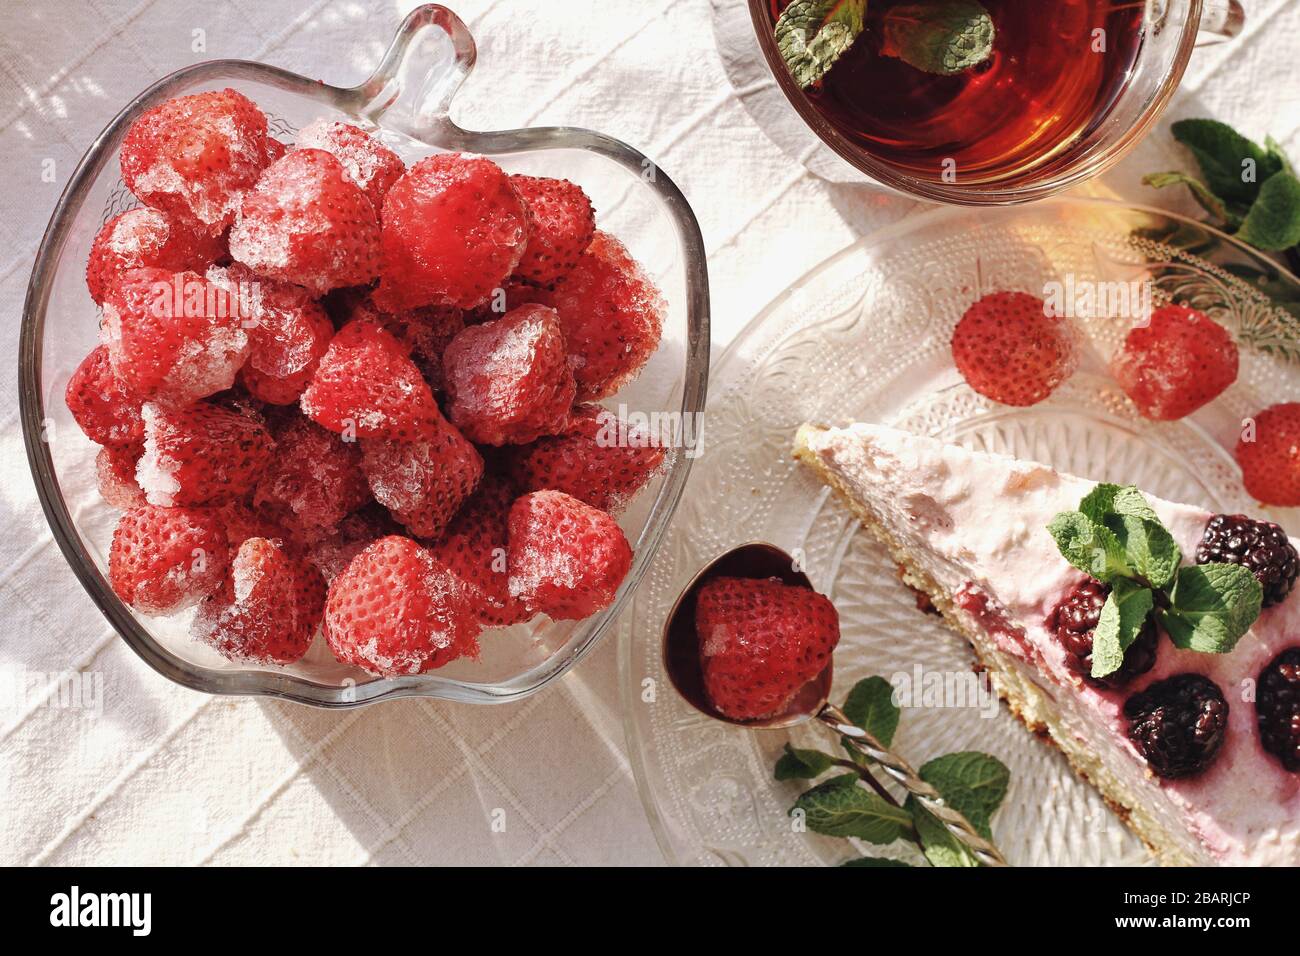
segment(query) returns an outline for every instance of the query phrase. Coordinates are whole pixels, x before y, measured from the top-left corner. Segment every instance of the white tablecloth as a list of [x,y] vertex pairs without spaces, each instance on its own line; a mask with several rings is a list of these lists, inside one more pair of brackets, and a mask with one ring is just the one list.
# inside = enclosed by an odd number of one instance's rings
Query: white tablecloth
[[[653,864],[661,861],[633,785],[618,713],[614,645],[608,643],[556,687],[516,706],[480,708],[407,701],[340,714],[271,702],[209,698],[174,686],[150,670],[116,638],[66,567],[35,500],[18,426],[15,362],[5,368],[0,503],[0,690],[30,680],[32,689],[0,700],[0,863],[280,863]],[[695,206],[710,253],[715,355],[759,308],[807,269],[857,237],[908,214],[915,206],[857,185],[829,185],[790,161],[761,130],[730,86],[715,46],[707,0],[460,0],[451,3],[480,41],[479,66],[458,100],[457,119],[473,129],[539,124],[591,125],[638,145],[675,179]],[[56,199],[89,141],[131,96],[163,74],[197,60],[224,57],[261,60],[336,83],[355,83],[375,66],[398,22],[414,4],[405,0],[7,0],[0,7],[0,289],[7,354],[16,355],[20,311],[34,251]],[[1095,190],[1194,212],[1187,199],[1142,188],[1141,174],[1182,164],[1167,137],[1167,120],[1188,115],[1220,116],[1259,139],[1270,132],[1300,159],[1300,85],[1293,62],[1300,45],[1300,2],[1255,0],[1245,36],[1199,53],[1164,125]],[[45,674],[80,671],[104,691],[102,711],[52,706]]]

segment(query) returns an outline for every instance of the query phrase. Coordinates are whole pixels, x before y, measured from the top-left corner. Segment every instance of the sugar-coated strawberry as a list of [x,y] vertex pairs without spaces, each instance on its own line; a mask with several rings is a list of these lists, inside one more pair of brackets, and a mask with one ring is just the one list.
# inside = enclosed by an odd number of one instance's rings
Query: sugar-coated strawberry
[[527,207],[530,215],[529,239],[522,258],[515,270],[515,276],[541,286],[550,287],[572,270],[592,240],[595,230],[594,211],[590,199],[579,186],[566,180],[513,174],[509,179]]
[[233,661],[261,664],[284,664],[296,662],[306,653],[322,617],[326,590],[320,574],[313,566],[289,553],[280,542],[252,536],[239,545],[220,588],[201,602],[191,626],[191,635]]
[[716,710],[730,718],[744,720],[765,718],[783,712],[796,692],[828,666],[840,636],[838,614],[829,599],[811,590],[771,580],[720,577],[706,583],[697,594],[695,620],[705,691]]
[[91,351],[70,377],[65,393],[65,402],[74,419],[90,440],[102,445],[134,445],[143,440],[143,423],[140,412],[141,400],[133,395],[113,371],[108,347],[101,345]]
[[544,613],[556,620],[585,618],[610,605],[630,566],[633,552],[619,525],[609,515],[560,491],[539,491],[522,496],[513,503],[508,518],[508,548],[509,594],[532,612]]
[[196,273],[143,268],[129,271],[110,289],[104,303],[102,335],[108,348],[114,373],[128,391],[144,400],[183,405],[230,388],[247,355],[249,343],[237,299]]
[[217,236],[232,222],[244,191],[252,187],[270,158],[266,117],[251,100],[230,88],[174,98],[148,110],[134,121],[124,137],[120,155],[121,174],[128,188],[145,204],[182,218],[197,221],[208,232]]
[[1242,470],[1246,490],[1263,504],[1289,507],[1300,506],[1300,401],[1274,404],[1254,416],[1253,427],[1244,428],[1235,450],[1236,459]]
[[375,502],[370,504],[344,517],[333,531],[311,542],[307,550],[307,557],[328,582],[344,571],[355,556],[381,538],[393,535],[404,535],[404,529],[395,522],[386,510]]
[[441,535],[456,512],[477,486],[483,474],[483,459],[473,445],[451,424],[440,418],[424,438],[414,441],[361,439],[362,465],[374,496],[414,537],[434,539]]
[[300,402],[303,413],[326,428],[350,438],[389,438],[413,442],[428,434],[442,418],[430,389],[408,355],[405,346],[377,322],[359,318],[345,325],[333,338]]
[[390,189],[385,200],[382,217],[380,284],[374,295],[377,306],[388,313],[434,304],[473,308],[486,301],[494,289],[501,286],[519,263],[528,239],[528,211],[503,170],[486,158],[452,153],[430,156],[414,164]]
[[507,557],[508,515],[516,494],[509,481],[493,475],[485,475],[478,489],[455,517],[440,540],[430,548],[433,555],[448,567],[460,582],[470,603],[485,627],[508,626],[528,619],[531,615],[525,607],[510,595]]
[[323,308],[302,287],[256,276],[246,266],[236,263],[226,268],[214,267],[207,272],[208,279],[229,292],[244,298],[245,325],[250,345],[246,362],[240,371],[240,381],[253,397],[266,403],[284,405],[295,403],[310,380],[334,333],[333,325]]
[[110,582],[116,594],[124,601],[143,613],[154,615],[169,614],[196,603],[221,585],[229,562],[227,540],[220,522],[208,509],[163,508],[146,505],[126,511],[119,519],[110,548],[109,561]]
[[499,319],[465,328],[449,343],[442,360],[449,398],[448,413],[453,423],[473,442],[490,445],[521,444],[562,430],[567,423],[576,392],[573,375],[568,363],[566,342],[556,313],[543,305],[525,305]]
[[405,166],[399,157],[367,132],[353,125],[321,118],[300,130],[295,138],[295,145],[299,148],[319,149],[334,155],[340,162],[351,180],[363,190],[378,214],[382,209],[383,200],[392,184],[405,172]]
[[365,504],[371,497],[366,477],[361,468],[361,452],[357,442],[348,442],[304,417],[297,417],[275,433],[276,452],[256,488],[255,503],[309,537],[317,537],[334,529],[347,514]]
[[1078,358],[1074,332],[1067,318],[1049,315],[1045,301],[1028,294],[1017,292],[996,292],[983,297],[969,308],[955,328],[951,344],[955,364],[970,387],[980,394],[1003,404],[1025,407],[1043,401],[1076,370]]
[[87,287],[93,300],[101,305],[109,288],[129,270],[144,267],[153,267],[175,272],[202,271],[224,254],[225,248],[221,239],[195,227],[193,223],[178,219],[157,209],[137,208],[122,213],[107,222],[93,241],[86,270]]
[[97,487],[103,500],[111,507],[124,511],[147,504],[144,492],[137,483],[135,473],[140,450],[130,446],[104,446],[98,451],[95,462]]
[[571,424],[560,434],[544,437],[517,450],[511,460],[511,474],[523,492],[546,490],[561,491],[603,511],[616,512],[660,469],[665,456],[657,438],[646,431],[620,423],[615,414],[597,405],[583,405],[574,409]]
[[145,447],[137,467],[137,479],[151,504],[164,507],[196,505],[234,500],[251,491],[269,463],[274,444],[265,426],[253,415],[233,412],[209,403],[198,403],[181,409],[147,404],[142,408],[145,425]]
[[1237,346],[1229,332],[1202,312],[1177,305],[1166,305],[1152,312],[1148,325],[1132,329],[1111,361],[1112,374],[1145,417],[1156,420],[1175,420],[1191,414],[1218,396],[1237,379],[1239,358]]
[[350,179],[339,161],[332,154],[316,149],[294,149],[266,169],[254,188],[246,193],[229,237],[230,255],[261,276],[293,283],[319,296],[332,289],[363,284],[378,275],[379,227],[374,208],[360,187]]
[[380,676],[394,677],[418,674],[444,665],[461,656],[477,656],[480,625],[454,575],[425,549],[408,538],[390,535],[375,542],[355,557],[344,572],[335,577],[329,587],[325,611],[325,633],[329,646],[338,660]]
[[666,306],[658,289],[617,239],[599,230],[586,250],[552,295],[568,345],[578,389],[578,401],[594,401],[614,393],[640,371],[659,344]]

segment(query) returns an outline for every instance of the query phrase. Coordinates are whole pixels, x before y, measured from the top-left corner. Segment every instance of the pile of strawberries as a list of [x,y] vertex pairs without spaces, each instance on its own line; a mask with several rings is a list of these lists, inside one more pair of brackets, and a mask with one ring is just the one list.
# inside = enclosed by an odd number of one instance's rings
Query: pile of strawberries
[[115,593],[143,614],[168,615],[197,604],[191,634],[234,661],[286,664],[302,658],[319,630],[337,659],[383,676],[417,674],[478,651],[480,632],[545,614],[554,619],[581,619],[609,606],[631,563],[632,550],[612,514],[644,485],[665,459],[653,436],[611,428],[600,402],[637,374],[658,345],[664,313],[662,296],[616,238],[596,230],[592,205],[581,187],[566,181],[508,174],[485,157],[435,154],[410,166],[361,128],[319,119],[287,146],[268,136],[266,117],[250,99],[228,89],[172,99],[144,113],[127,132],[120,157],[124,182],[144,205],[111,219],[95,239],[87,267],[87,289],[102,309],[101,340],[69,380],[65,401],[88,438],[102,446],[95,465],[103,500],[121,511],[109,555]]
[[[972,389],[995,401],[1024,408],[1042,401],[1075,372],[1079,361],[1075,330],[1067,318],[1055,315],[1043,300],[1023,292],[994,292],[973,303],[956,326],[951,344],[955,365]],[[1171,421],[1190,415],[1219,396],[1238,379],[1239,351],[1230,333],[1202,311],[1170,303],[1152,311],[1147,323],[1132,328],[1110,362],[1111,374],[1142,415],[1156,421]],[[1300,506],[1300,402],[1273,404],[1249,420],[1234,450],[1247,491],[1265,505]]]

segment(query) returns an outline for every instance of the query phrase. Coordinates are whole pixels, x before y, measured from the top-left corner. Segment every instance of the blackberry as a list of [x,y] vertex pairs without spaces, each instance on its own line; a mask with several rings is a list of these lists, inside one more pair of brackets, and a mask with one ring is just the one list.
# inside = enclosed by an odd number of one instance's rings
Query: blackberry
[[1101,679],[1091,677],[1093,635],[1111,588],[1098,580],[1088,579],[1081,583],[1057,605],[1047,623],[1048,629],[1053,632],[1068,652],[1072,669],[1092,685],[1105,688],[1119,688],[1154,667],[1158,646],[1158,633],[1153,620],[1148,618],[1138,636],[1126,651],[1121,668]]
[[1300,557],[1284,531],[1274,523],[1253,520],[1241,514],[1231,515],[1218,514],[1210,519],[1196,553],[1196,564],[1219,563],[1238,564],[1252,571],[1263,587],[1263,606],[1268,607],[1280,603],[1291,593],[1300,574]]
[[1300,646],[1294,646],[1280,653],[1261,673],[1258,680],[1256,705],[1261,741],[1264,750],[1278,757],[1287,771],[1300,772]]
[[1227,725],[1229,706],[1220,688],[1210,679],[1195,673],[1184,673],[1157,682],[1128,698],[1124,705],[1124,715],[1129,720],[1128,736],[1156,774],[1165,778],[1187,777],[1202,772],[1210,765],[1222,745]]

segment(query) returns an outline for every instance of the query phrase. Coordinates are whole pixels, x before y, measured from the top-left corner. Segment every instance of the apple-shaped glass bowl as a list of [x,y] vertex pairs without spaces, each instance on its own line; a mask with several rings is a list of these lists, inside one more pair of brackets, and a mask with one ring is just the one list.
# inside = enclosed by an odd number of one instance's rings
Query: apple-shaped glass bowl
[[518,700],[565,673],[608,631],[648,566],[682,493],[693,454],[685,442],[669,450],[665,466],[619,518],[636,552],[631,569],[611,607],[581,622],[554,622],[542,617],[510,629],[484,631],[480,659],[463,659],[424,675],[382,680],[337,662],[319,636],[304,660],[283,668],[233,664],[187,636],[190,612],[170,618],[140,617],[116,597],[107,580],[107,557],[117,513],[98,497],[94,475],[95,446],[85,438],[65,407],[64,392],[71,373],[98,341],[98,316],[83,279],[88,252],[99,228],[115,214],[138,204],[122,183],[118,160],[121,141],[134,118],[166,98],[230,86],[254,100],[269,116],[272,135],[289,142],[295,131],[318,117],[342,119],[369,129],[408,163],[439,151],[463,151],[487,155],[510,172],[567,178],[581,185],[594,200],[598,226],[618,236],[660,286],[668,307],[661,344],[637,379],[605,403],[613,409],[683,424],[680,435],[691,435],[703,409],[708,371],[709,313],[706,260],[698,224],[680,191],[646,156],[622,142],[590,130],[562,127],[476,132],[457,127],[449,117],[449,102],[475,63],[475,43],[461,20],[444,7],[426,4],[406,18],[376,72],[361,85],[344,89],[260,63],[220,59],[181,69],[150,87],[122,110],[90,146],[53,213],[37,255],[26,298],[20,344],[21,415],[25,442],[39,496],[55,538],[82,584],[123,639],[152,667],[175,682],[210,693],[277,697],[325,707],[350,707],[390,698],[421,696],[479,703]]

